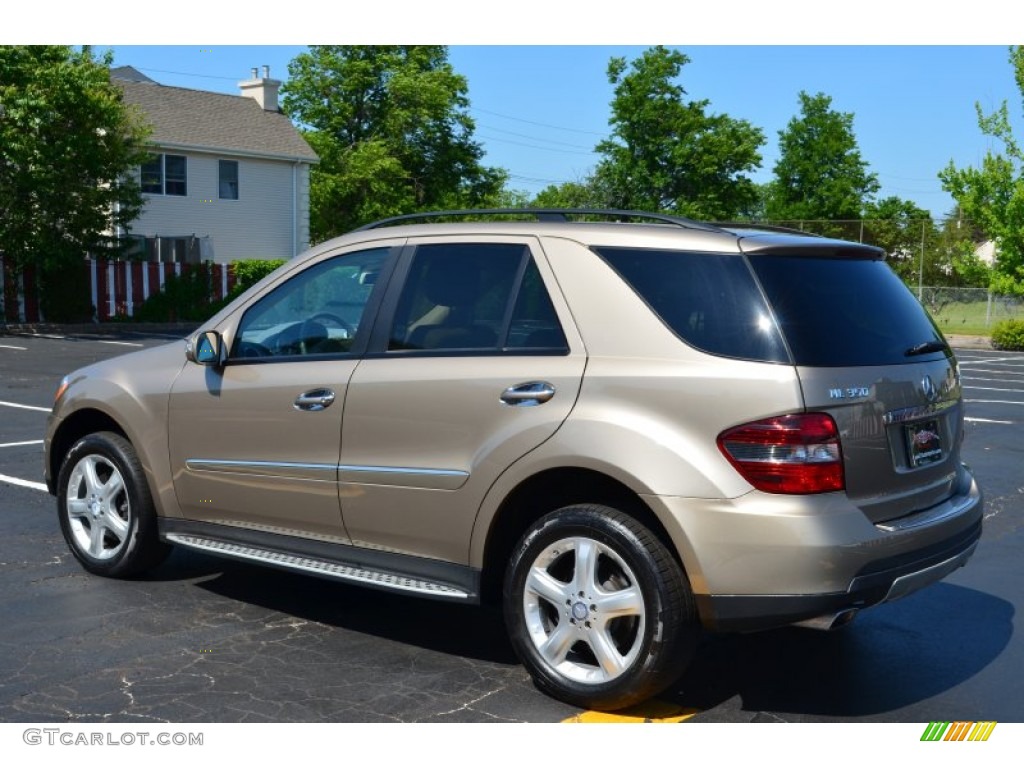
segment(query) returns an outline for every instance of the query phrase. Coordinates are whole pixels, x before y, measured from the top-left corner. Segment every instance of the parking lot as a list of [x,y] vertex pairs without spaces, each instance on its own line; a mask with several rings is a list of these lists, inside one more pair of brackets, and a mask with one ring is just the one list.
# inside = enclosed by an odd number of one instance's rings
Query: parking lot
[[[122,333],[118,336],[0,336],[0,593],[0,722],[222,722],[505,721],[554,722],[589,717],[536,691],[514,657],[499,614],[483,609],[402,597],[178,551],[152,575],[136,581],[111,581],[85,574],[60,537],[54,501],[42,484],[43,429],[52,396],[63,373],[92,361],[168,341],[166,336]],[[1016,609],[1024,605],[1020,554],[1024,540],[1024,354],[958,349],[967,408],[965,460],[972,465],[986,495],[986,527],[976,555],[966,568],[906,599],[867,611],[843,631],[827,634],[801,629],[706,638],[691,669],[668,692],[633,716],[713,722],[778,721],[927,722],[937,720],[1024,721],[1024,694],[1019,684],[1024,645],[1013,633]]]

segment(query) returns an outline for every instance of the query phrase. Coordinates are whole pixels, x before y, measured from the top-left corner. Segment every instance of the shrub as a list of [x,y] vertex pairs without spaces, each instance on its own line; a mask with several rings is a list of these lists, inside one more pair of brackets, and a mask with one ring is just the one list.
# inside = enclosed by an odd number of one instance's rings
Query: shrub
[[245,259],[232,262],[235,278],[235,285],[232,290],[232,294],[239,294],[250,287],[285,263],[284,259],[263,260],[257,259]]
[[164,283],[163,290],[150,296],[134,314],[134,320],[142,322],[202,322],[216,312],[221,303],[213,298],[213,290],[211,270],[208,264],[188,265],[180,275],[170,276]]
[[993,328],[991,338],[993,347],[997,349],[1006,350],[1024,351],[1024,320],[1005,320],[996,324]]
[[215,299],[214,295],[210,265],[205,263],[187,267],[180,276],[173,276],[167,279],[161,292],[151,295],[136,312],[133,319],[142,322],[202,322],[209,318],[254,284],[283,264],[285,260],[269,260],[247,259],[232,262],[235,278],[235,284],[225,299]]

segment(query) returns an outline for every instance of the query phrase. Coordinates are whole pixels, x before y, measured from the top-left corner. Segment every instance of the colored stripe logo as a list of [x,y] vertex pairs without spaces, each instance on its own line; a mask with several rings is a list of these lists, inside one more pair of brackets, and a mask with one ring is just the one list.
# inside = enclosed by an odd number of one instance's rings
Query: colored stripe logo
[[920,741],[987,741],[997,723],[996,721],[968,722],[964,721],[954,721],[930,722],[921,737]]

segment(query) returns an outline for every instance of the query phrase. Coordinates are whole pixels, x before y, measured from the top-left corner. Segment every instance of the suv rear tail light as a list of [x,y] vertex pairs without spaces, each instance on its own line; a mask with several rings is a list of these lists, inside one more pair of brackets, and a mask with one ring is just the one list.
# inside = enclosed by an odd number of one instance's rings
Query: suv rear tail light
[[759,490],[772,493],[795,494],[809,494],[843,490],[845,486],[842,456],[838,430],[831,416],[821,413],[808,413],[782,416],[749,423],[729,429],[719,435],[717,442],[721,451],[746,480]]

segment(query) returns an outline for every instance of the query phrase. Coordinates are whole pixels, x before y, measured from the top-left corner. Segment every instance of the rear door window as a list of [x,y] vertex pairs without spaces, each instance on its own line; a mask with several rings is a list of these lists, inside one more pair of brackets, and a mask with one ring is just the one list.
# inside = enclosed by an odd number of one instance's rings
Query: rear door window
[[455,243],[417,246],[395,313],[388,341],[388,351],[439,353],[451,350],[470,353],[567,354],[568,346],[542,278],[527,246],[521,244],[490,243]]

